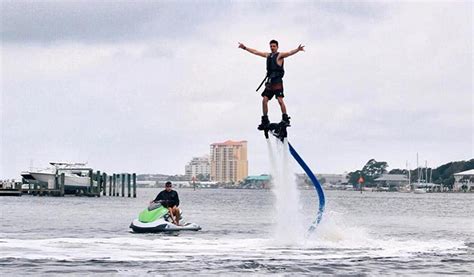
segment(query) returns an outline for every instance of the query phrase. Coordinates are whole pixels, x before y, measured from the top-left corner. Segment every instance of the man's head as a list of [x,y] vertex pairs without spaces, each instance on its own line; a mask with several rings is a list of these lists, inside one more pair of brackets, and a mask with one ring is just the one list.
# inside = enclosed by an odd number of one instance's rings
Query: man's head
[[274,40],[271,40],[269,44],[270,44],[270,48],[272,53],[276,53],[278,49],[279,45],[278,47],[278,41]]
[[165,190],[167,191],[171,191],[172,189],[172,183],[169,181],[168,180],[165,184]]

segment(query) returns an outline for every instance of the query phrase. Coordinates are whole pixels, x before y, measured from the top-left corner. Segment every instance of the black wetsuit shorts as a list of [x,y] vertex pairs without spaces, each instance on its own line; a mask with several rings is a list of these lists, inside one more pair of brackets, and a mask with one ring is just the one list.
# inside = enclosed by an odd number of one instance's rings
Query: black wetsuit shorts
[[276,98],[280,97],[284,97],[283,88],[283,83],[281,82],[277,82],[279,83],[266,83],[265,85],[265,89],[262,93],[261,95],[262,97],[266,96],[270,100],[275,96]]

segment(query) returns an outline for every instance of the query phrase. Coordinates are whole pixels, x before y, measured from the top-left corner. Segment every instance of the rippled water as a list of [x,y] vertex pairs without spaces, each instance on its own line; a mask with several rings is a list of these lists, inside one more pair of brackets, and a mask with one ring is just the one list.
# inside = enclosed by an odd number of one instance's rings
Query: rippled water
[[[288,233],[288,239],[275,236],[280,225],[274,223],[274,196],[270,190],[178,190],[186,220],[202,225],[203,231],[171,234],[131,234],[128,227],[131,221],[159,191],[151,189],[139,189],[138,198],[104,197],[100,198],[70,197],[60,198],[38,197],[0,198],[1,225],[0,230],[0,274],[15,275],[22,274],[107,273],[127,275],[146,274],[236,273],[345,274],[371,275],[388,274],[414,275],[419,274],[443,274],[468,275],[474,271],[474,241],[472,237],[474,229],[474,194],[416,194],[328,191],[327,196],[327,208],[322,223],[314,234],[308,237],[303,234]],[[314,191],[300,191],[301,204],[287,203],[299,206],[305,227],[309,226],[316,213],[316,199]]]

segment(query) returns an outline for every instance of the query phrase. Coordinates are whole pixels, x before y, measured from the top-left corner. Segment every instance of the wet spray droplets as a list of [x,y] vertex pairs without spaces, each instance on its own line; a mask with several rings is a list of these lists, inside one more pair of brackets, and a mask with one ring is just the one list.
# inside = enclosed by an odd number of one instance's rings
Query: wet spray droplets
[[270,173],[272,177],[273,192],[275,196],[274,213],[275,226],[274,235],[274,239],[278,244],[287,245],[302,244],[304,241],[306,229],[303,222],[299,202],[300,204],[299,194],[291,166],[291,161],[289,155],[289,147],[286,139],[283,144],[277,139],[275,139],[275,147],[272,147],[271,141],[267,139],[267,144],[270,163]]

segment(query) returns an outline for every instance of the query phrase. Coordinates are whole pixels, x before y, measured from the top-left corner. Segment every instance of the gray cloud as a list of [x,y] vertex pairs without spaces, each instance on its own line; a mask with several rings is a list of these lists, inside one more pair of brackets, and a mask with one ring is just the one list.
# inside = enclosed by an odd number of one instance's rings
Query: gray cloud
[[[114,42],[130,40],[140,40],[153,38],[172,38],[192,36],[200,25],[213,20],[218,24],[227,18],[229,24],[236,17],[235,10],[239,10],[243,13],[253,13],[257,12],[263,15],[274,14],[278,11],[284,9],[291,15],[296,10],[301,10],[302,6],[309,12],[296,14],[295,20],[309,23],[307,27],[311,28],[316,35],[325,36],[344,26],[338,23],[337,18],[347,16],[368,20],[378,20],[384,17],[387,10],[387,4],[339,1],[329,2],[306,2],[293,4],[278,2],[265,1],[252,3],[248,2],[237,3],[222,1],[156,1],[148,0],[130,1],[126,0],[118,1],[27,1],[21,0],[17,1],[2,1],[1,6],[1,22],[0,31],[3,43],[50,43],[58,41],[104,42]],[[322,21],[314,18],[312,11],[320,10],[331,16],[336,15],[336,19],[324,23],[330,26],[317,26]]]
[[[52,19],[42,35],[33,39],[37,22],[43,19],[15,19],[23,34],[2,46],[2,141],[0,175],[15,177],[33,159],[36,165],[43,165],[52,160],[88,160],[93,167],[108,171],[123,171],[179,173],[190,157],[207,153],[210,143],[230,139],[249,140],[250,174],[258,174],[267,171],[266,145],[256,128],[260,115],[260,96],[254,91],[265,71],[265,60],[248,54],[236,48],[237,40],[266,52],[270,38],[279,39],[282,50],[290,50],[300,42],[307,44],[307,51],[290,58],[285,62],[287,72],[285,77],[286,103],[292,117],[291,140],[307,161],[318,172],[338,172],[360,168],[369,158],[384,159],[393,167],[404,167],[406,159],[414,159],[416,152],[433,164],[472,157],[472,44],[470,3],[405,3],[385,5],[335,3],[329,8],[321,6],[331,2],[269,3],[263,2],[225,3],[213,8],[193,2],[178,6],[173,2],[165,2],[164,9],[154,2],[147,5],[147,11],[124,4],[128,11],[122,23],[103,22],[100,15],[121,13],[100,3],[86,15],[82,2],[77,2],[80,24],[61,27],[60,35],[48,34],[47,30],[63,21]],[[273,100],[270,107],[270,118],[278,121],[280,111]],[[73,12],[63,4],[64,12],[60,17],[67,22]],[[102,24],[107,33],[93,28]]]
[[387,9],[389,5],[388,2],[380,2],[346,1],[325,1],[315,2],[312,4],[323,10],[328,12],[345,16],[363,17],[369,19],[377,18],[381,19],[386,15]]
[[195,1],[155,1],[142,0],[138,1],[4,1],[1,5],[1,34],[3,42],[29,43],[27,42],[46,43],[61,41],[105,42],[146,39],[153,38],[169,38],[187,36],[191,35],[201,23],[217,18],[225,13],[228,6],[216,1],[205,1],[201,2]]

